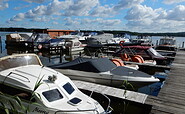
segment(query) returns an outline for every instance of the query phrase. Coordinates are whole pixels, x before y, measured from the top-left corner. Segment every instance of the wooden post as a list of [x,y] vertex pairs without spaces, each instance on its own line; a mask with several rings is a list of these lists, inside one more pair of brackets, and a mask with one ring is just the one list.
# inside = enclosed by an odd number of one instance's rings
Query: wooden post
[[2,40],[0,35],[0,48],[2,54]]
[[158,39],[156,42],[156,46],[158,46]]
[[182,44],[182,48],[184,48],[184,41]]

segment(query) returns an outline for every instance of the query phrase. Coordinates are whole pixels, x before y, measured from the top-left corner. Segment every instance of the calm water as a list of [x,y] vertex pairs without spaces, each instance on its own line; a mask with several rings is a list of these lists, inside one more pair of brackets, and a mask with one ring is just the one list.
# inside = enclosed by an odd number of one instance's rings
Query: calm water
[[[39,52],[35,51],[37,52],[33,51],[37,54],[37,56],[38,54],[42,62],[46,67],[48,65],[60,63],[66,61],[70,61],[74,59],[74,58],[78,56],[79,55],[72,54],[74,55],[65,54],[61,54],[63,55],[59,54],[57,55],[46,52],[44,53]],[[0,57],[13,54],[14,53],[23,53],[23,52],[25,53],[32,52],[32,51],[28,50],[18,49],[19,48],[15,49],[17,48],[10,49],[6,49],[5,43],[6,35],[7,34],[11,33],[9,32],[0,32],[0,37],[1,35],[2,42]],[[164,83],[165,82],[159,82],[139,89],[138,92],[139,92],[152,95],[157,96],[158,93]],[[177,46],[180,47],[182,46],[182,42],[185,42],[185,38],[183,37],[176,37],[177,42]],[[154,36],[156,37],[152,37],[152,43],[155,45],[158,39],[158,42],[161,37],[160,36],[158,37]]]

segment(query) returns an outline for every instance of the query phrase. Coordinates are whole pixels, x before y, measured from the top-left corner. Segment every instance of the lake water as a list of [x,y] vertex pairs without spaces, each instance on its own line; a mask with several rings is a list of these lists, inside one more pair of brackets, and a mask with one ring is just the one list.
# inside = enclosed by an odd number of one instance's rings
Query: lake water
[[[39,56],[43,64],[46,66],[48,65],[60,63],[66,61],[70,61],[72,60],[77,56],[79,55],[71,54],[61,54],[63,55],[59,54],[57,55],[46,52],[45,53],[36,51],[37,52],[33,52],[35,53]],[[22,52],[26,53],[31,51],[29,50],[25,50],[16,48],[10,49],[6,49],[5,42],[6,38],[6,34],[8,34],[11,32],[0,32],[1,39],[2,41],[0,57],[13,54],[14,53],[24,53]],[[151,95],[157,96],[159,91],[160,90],[164,83],[165,82],[159,82],[139,89],[138,92],[139,92]],[[185,37],[175,37],[177,42],[177,46],[180,47],[182,47],[182,42],[185,42]],[[152,43],[155,45],[158,40],[162,37],[160,36],[153,36],[152,39]]]

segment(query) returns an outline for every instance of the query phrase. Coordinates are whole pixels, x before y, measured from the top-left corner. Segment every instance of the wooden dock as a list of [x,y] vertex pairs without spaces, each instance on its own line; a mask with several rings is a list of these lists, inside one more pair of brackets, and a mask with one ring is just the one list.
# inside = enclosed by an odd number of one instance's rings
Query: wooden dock
[[166,80],[164,85],[160,91],[157,97],[152,96],[148,96],[145,102],[145,104],[147,104],[152,105],[152,109],[150,113],[153,114],[174,114],[184,114],[185,112],[185,51],[177,51],[175,59],[172,64],[170,72],[167,79]]
[[132,91],[116,88],[102,85],[88,82],[73,80],[73,81],[78,88],[81,89],[92,91],[103,94],[110,96],[115,97],[119,99],[127,100],[135,102],[144,104],[145,101],[148,95]]

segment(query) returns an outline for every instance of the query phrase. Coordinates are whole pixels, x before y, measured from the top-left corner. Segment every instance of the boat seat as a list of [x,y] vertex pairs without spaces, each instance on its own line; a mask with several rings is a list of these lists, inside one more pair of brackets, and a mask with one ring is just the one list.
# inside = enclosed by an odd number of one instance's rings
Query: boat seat
[[124,66],[124,64],[122,60],[120,59],[111,59],[112,62],[117,66]]
[[130,60],[130,56],[129,58],[128,55],[125,53],[121,54],[120,55],[121,59],[124,61],[129,61]]
[[142,57],[139,55],[135,55],[132,57],[131,58],[133,62],[144,63],[145,62],[143,58],[144,57]]

